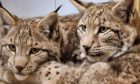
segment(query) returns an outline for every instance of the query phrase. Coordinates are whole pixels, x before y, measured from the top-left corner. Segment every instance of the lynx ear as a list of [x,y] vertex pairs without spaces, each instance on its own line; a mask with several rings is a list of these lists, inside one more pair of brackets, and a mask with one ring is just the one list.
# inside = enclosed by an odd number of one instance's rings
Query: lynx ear
[[40,32],[44,34],[50,38],[55,38],[53,39],[57,38],[58,34],[57,32],[58,30],[57,25],[58,27],[58,16],[57,12],[61,7],[60,5],[55,11],[51,13],[47,16],[45,17],[41,20],[39,22],[37,26],[38,26]]
[[118,2],[118,4],[117,4],[112,8],[112,12],[118,17],[121,19],[123,19],[121,20],[125,23],[129,23],[130,17],[132,14],[134,10],[133,11],[134,5],[134,0],[125,0]]
[[12,25],[15,25],[15,20],[14,20],[12,15],[2,6],[1,1],[0,3],[0,39],[4,37],[8,32],[11,28]]
[[0,23],[1,27],[3,25],[14,25],[15,24],[15,20],[14,20],[12,15],[2,6],[1,1],[0,4]]
[[79,0],[70,0],[70,1],[80,12],[84,12],[88,7],[94,4],[95,3],[86,3]]
[[38,27],[44,27],[48,26],[51,27],[55,25],[58,21],[58,17],[57,13],[53,12],[51,13],[47,16],[40,20],[38,24]]
[[39,21],[38,26],[39,27],[53,26],[56,25],[54,24],[58,22],[58,14],[57,13],[62,6],[61,4],[55,11],[51,13],[47,16],[43,18],[43,19]]
[[57,37],[57,32],[55,31],[57,31],[58,17],[57,13],[53,12],[51,13],[46,17],[43,18],[38,24],[39,32],[43,33],[43,34],[49,38]]

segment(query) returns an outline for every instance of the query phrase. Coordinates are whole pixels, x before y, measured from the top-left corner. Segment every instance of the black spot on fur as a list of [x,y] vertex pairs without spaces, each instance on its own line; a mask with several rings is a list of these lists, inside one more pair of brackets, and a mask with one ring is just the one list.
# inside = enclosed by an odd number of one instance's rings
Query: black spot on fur
[[136,82],[132,82],[132,84],[138,84]]
[[38,43],[35,43],[35,45],[38,45]]
[[59,66],[55,66],[54,68],[59,68]]
[[48,76],[52,73],[50,72],[48,72],[47,71],[46,76]]
[[56,72],[56,75],[60,74],[58,73],[60,72]]

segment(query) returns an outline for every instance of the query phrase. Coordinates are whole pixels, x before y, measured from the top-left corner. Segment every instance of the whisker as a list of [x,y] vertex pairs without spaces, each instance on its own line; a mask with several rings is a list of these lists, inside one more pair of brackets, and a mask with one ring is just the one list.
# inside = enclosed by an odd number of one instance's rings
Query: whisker
[[121,50],[121,48],[109,46],[104,46],[106,47],[100,47],[92,49],[92,51],[90,51],[91,53],[104,51],[105,50]]

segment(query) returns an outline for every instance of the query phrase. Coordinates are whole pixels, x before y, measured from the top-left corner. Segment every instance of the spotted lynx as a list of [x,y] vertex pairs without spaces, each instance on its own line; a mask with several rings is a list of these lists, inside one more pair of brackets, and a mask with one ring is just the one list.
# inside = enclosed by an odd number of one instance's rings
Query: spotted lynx
[[[53,61],[48,63],[42,66],[45,66],[41,68],[41,72],[37,72],[41,74],[41,79],[42,79],[44,83],[42,84],[129,84],[133,82],[133,80],[130,80],[118,78],[114,77],[117,76],[112,73],[114,73],[110,66],[108,64],[100,62],[98,63],[93,64],[89,66],[79,67],[69,67],[66,65],[61,64],[57,62],[53,62]],[[106,79],[103,78],[106,77]],[[111,74],[108,74],[109,73]]]
[[[117,57],[124,53],[125,52],[134,44],[137,34],[135,27],[127,25],[127,23],[125,26],[124,22],[125,21],[128,19],[124,18],[118,18],[116,14],[117,9],[118,8],[113,8],[117,6],[117,5],[112,8],[110,6],[106,5],[93,5],[88,7],[84,4],[80,5],[82,4],[79,3],[78,5],[78,1],[74,0],[70,0],[75,4],[77,2],[78,6],[77,7],[79,8],[79,10],[85,11],[83,15],[78,24],[79,28],[79,30],[78,30],[81,36],[81,40],[80,44],[81,46],[81,50],[84,52],[80,55],[87,55],[87,59],[94,61],[94,58],[98,58],[98,57],[102,58],[98,60],[106,59],[109,57]],[[84,9],[81,9],[81,6],[83,5],[83,6]],[[119,11],[122,12],[126,12],[124,11]],[[114,10],[116,9],[116,11]],[[123,19],[124,21],[122,21]]]
[[[103,61],[112,67],[110,68],[115,72],[112,74],[116,74],[116,78],[121,79],[125,79],[130,82],[126,83],[129,84],[134,84],[132,83],[139,84],[140,82],[140,71],[139,73],[140,68],[137,66],[140,66],[139,38],[139,31],[140,23],[139,25],[140,18],[137,11],[135,11],[134,2],[134,0],[124,0],[120,2],[112,8],[109,7],[105,5],[102,5],[94,4],[88,7],[87,7],[86,3],[82,2],[78,0],[71,0],[71,1],[80,11],[84,12],[83,15],[78,24],[79,28],[79,32],[81,36],[81,40],[80,43],[82,52],[81,56],[86,56],[88,62],[93,63],[101,61]],[[108,77],[97,76],[97,79],[107,79]],[[133,52],[133,50],[135,50],[138,52]],[[106,83],[109,84],[114,84],[112,83]],[[107,73],[110,74],[112,73]],[[119,83],[114,83],[117,84]]]
[[[1,6],[0,10],[2,25],[0,28],[3,29],[7,30],[2,38],[3,38],[1,42],[2,46],[2,56],[5,56],[2,58],[5,58],[4,64],[1,68],[0,70],[1,72],[0,74],[1,80],[4,80],[9,83],[10,82],[14,84],[15,83],[14,78],[18,80],[23,80],[27,79],[30,75],[31,74],[43,63],[50,60],[55,60],[60,62],[60,55],[61,57],[59,41],[60,37],[59,33],[59,29],[54,29],[56,25],[51,25],[58,22],[56,21],[58,20],[53,20],[57,18],[57,14],[54,12],[50,13],[47,17],[45,17],[38,22],[36,22],[26,19],[14,19],[12,15],[3,8]],[[14,77],[13,77],[7,76],[8,72],[12,76],[14,75]],[[41,31],[46,31],[45,33]],[[7,27],[8,25],[8,29],[6,29]],[[46,25],[47,23],[47,27]],[[5,70],[5,74],[4,72]]]

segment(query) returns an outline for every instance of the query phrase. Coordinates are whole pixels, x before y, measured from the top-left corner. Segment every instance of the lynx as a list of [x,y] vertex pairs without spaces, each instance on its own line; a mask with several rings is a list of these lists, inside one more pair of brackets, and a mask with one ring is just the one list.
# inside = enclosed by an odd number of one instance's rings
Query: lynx
[[[128,84],[134,84],[132,83],[139,84],[140,82],[140,71],[139,73],[140,68],[137,66],[140,66],[139,37],[139,31],[140,23],[139,25],[140,18],[137,11],[135,11],[134,2],[134,0],[124,0],[120,2],[112,8],[109,7],[105,5],[102,5],[94,4],[90,6],[87,6],[87,4],[78,0],[71,0],[71,1],[78,9],[79,10],[83,12],[83,15],[80,20],[78,24],[81,37],[81,39],[80,44],[82,53],[81,56],[86,56],[88,62],[91,63],[97,63],[102,61],[107,64],[111,66],[111,70],[115,71],[114,72],[113,74],[117,74],[115,78],[122,79],[120,80],[125,79],[128,81],[132,80],[134,82],[128,82]],[[97,79],[107,79],[107,77],[98,76]],[[109,73],[107,74],[111,74],[113,73]],[[110,84],[112,83],[108,83],[106,84]]]
[[[1,43],[2,45],[2,56],[4,63],[5,64],[1,66],[1,75],[4,75],[0,78],[6,80],[6,82],[8,82],[13,79],[21,80],[27,79],[30,75],[31,74],[36,71],[37,68],[43,63],[51,60],[55,60],[60,62],[60,57],[61,57],[59,41],[60,38],[59,29],[55,27],[57,26],[52,24],[56,23],[55,24],[57,23],[57,13],[53,12],[39,21],[40,22],[35,22],[31,20],[25,19],[16,19],[6,10],[2,7],[0,9],[1,20],[2,24],[0,28],[6,31],[2,37]],[[4,74],[4,71],[6,71],[5,73],[13,74],[15,76],[13,77],[7,76],[7,74]],[[44,32],[45,30],[45,34]]]
[[[79,1],[71,0],[74,5],[76,4],[76,5],[79,9],[80,10],[85,11],[83,15],[78,24],[79,28],[80,29],[78,29],[81,36],[81,40],[80,44],[81,46],[81,50],[84,52],[80,55],[87,55],[87,59],[92,60],[92,61],[97,57],[101,58],[100,60],[109,58],[107,57],[117,57],[129,50],[128,49],[134,44],[136,37],[137,39],[137,34],[136,30],[134,26],[130,26],[124,23],[128,21],[127,16],[122,18],[121,18],[116,15],[116,11],[123,12],[123,14],[127,14],[125,13],[127,10],[125,11],[126,7],[125,9],[117,9],[117,6],[118,4],[112,8],[110,6],[106,5],[97,5],[95,4],[91,6],[87,7],[86,4],[82,3],[82,2],[80,3]],[[82,5],[82,9],[81,7]],[[119,5],[118,7],[120,7]],[[130,17],[129,15],[128,17]]]

